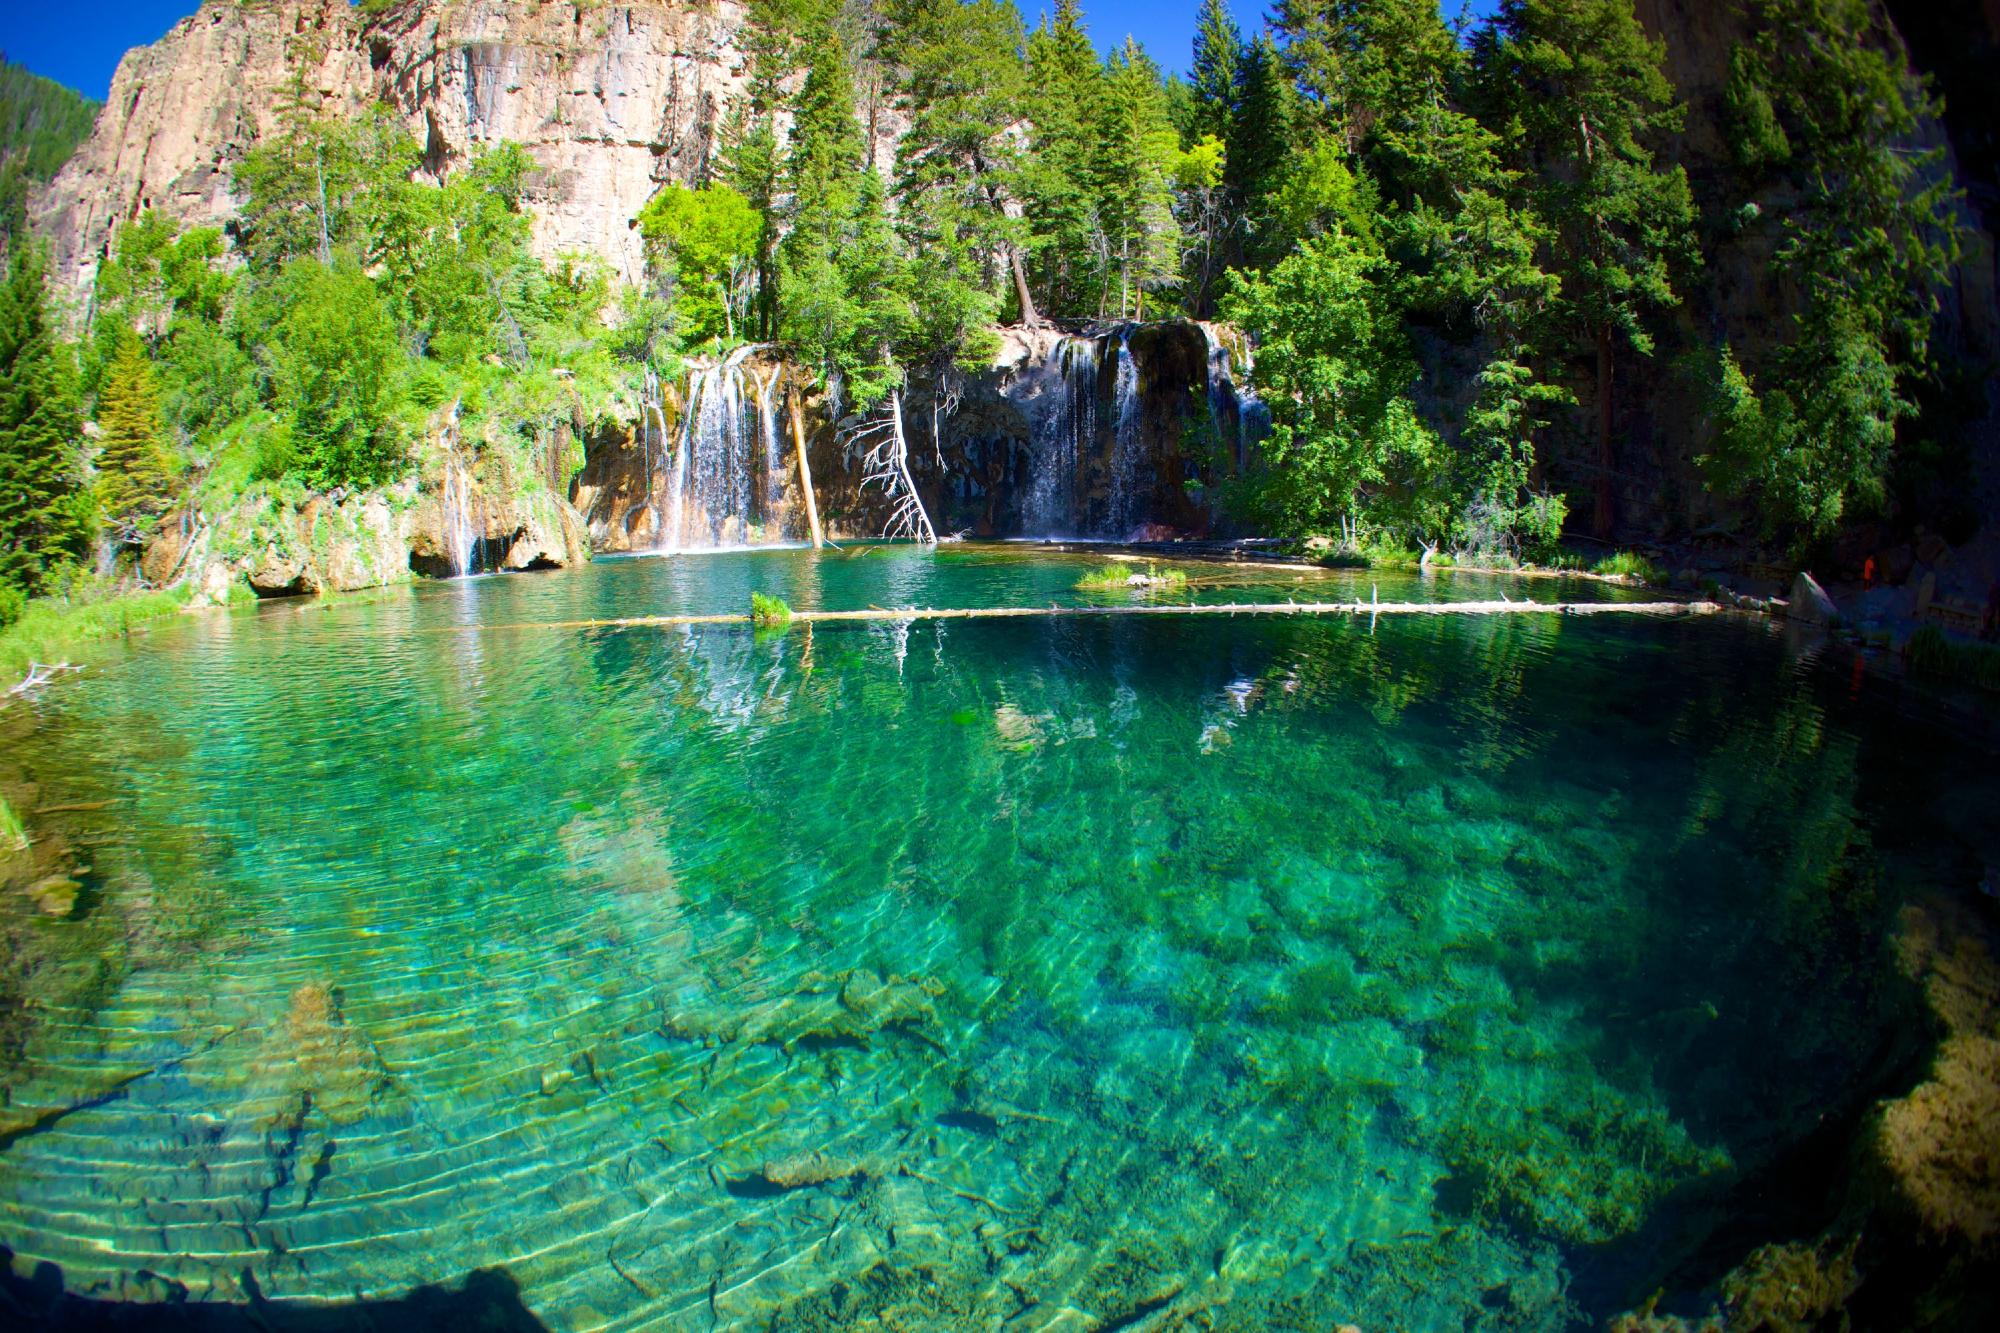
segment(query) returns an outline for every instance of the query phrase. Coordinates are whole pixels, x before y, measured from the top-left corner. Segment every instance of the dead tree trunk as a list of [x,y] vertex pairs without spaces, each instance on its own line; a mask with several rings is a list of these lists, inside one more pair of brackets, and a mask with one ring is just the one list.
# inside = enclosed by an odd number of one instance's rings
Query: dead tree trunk
[[938,539],[910,473],[899,391],[890,392],[888,416],[862,428],[855,437],[868,443],[863,460],[863,485],[877,485],[891,498],[891,509],[882,535],[889,540],[904,538],[935,546]]
[[817,509],[799,398],[795,395],[790,398],[789,411],[790,425],[794,440],[801,485],[813,549],[821,549],[825,543]]

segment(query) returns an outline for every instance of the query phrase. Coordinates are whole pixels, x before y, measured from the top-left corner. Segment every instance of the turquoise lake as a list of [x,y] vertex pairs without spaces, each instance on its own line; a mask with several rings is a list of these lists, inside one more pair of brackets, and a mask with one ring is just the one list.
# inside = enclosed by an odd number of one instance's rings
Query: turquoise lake
[[[380,1301],[498,1268],[547,1329],[919,1328],[1560,1329],[1591,1326],[1668,1282],[1707,1281],[1788,1220],[1758,1184],[1821,1129],[1920,1076],[1926,1021],[1890,959],[1897,906],[1940,875],[1931,824],[1994,797],[1980,764],[1763,622],[1740,617],[1128,618],[620,629],[576,624],[612,616],[743,611],[755,590],[806,608],[1071,604],[1096,555],[977,545],[602,560],[578,571],[436,583],[343,603],[279,602],[172,622],[44,692],[12,755],[91,872],[71,920],[28,920],[38,952],[0,1054],[0,1245],[103,1300]],[[1605,584],[1189,565],[1201,600],[1631,597]]]

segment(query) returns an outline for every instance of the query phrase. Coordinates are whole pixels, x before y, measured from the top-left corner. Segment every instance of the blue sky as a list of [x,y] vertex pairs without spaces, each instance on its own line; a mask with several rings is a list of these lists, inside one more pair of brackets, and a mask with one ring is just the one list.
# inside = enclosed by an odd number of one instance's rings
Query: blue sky
[[[5,0],[0,5],[0,49],[12,61],[102,100],[120,56],[130,47],[153,42],[180,18],[198,9],[200,0],[97,0],[82,11],[41,0]],[[1165,68],[1184,69],[1188,61],[1198,0],[1085,0],[1087,24],[1101,49],[1118,45],[1127,34],[1137,37]],[[1231,0],[1240,25],[1249,33],[1261,26],[1266,0]],[[1054,0],[1016,0],[1032,26]],[[1439,0],[1447,15],[1456,15],[1462,0]],[[1474,0],[1474,10],[1490,13],[1495,0]]]

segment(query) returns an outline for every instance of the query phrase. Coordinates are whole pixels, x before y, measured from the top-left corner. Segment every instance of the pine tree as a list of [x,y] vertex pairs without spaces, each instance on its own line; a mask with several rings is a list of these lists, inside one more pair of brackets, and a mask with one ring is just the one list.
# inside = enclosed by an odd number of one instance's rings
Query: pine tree
[[1114,294],[1119,318],[1144,317],[1145,293],[1174,285],[1178,272],[1178,236],[1173,218],[1170,174],[1178,152],[1177,136],[1169,119],[1159,70],[1130,37],[1107,61],[1098,127],[1097,173],[1100,184],[1105,233],[1115,293],[1107,287],[1099,311],[1107,314]]
[[1692,261],[1693,205],[1683,170],[1656,166],[1651,141],[1680,127],[1683,111],[1664,72],[1664,46],[1647,37],[1634,15],[1631,0],[1504,0],[1495,31],[1480,50],[1481,75],[1489,97],[1513,129],[1523,166],[1530,168],[1529,203],[1552,227],[1563,296],[1552,308],[1561,328],[1596,354],[1597,457],[1592,529],[1600,537],[1609,537],[1614,522],[1614,366],[1620,346],[1645,355],[1653,348],[1647,317],[1676,303],[1674,269]]
[[1029,153],[1021,173],[1020,189],[1030,230],[1029,261],[1034,287],[1042,293],[1047,312],[1060,318],[1094,315],[1103,285],[1105,251],[1098,195],[1092,173],[1105,77],[1083,24],[1078,0],[1059,0],[1055,16],[1029,38],[1027,113],[1033,127]]
[[1017,126],[1021,118],[1024,41],[1019,11],[1003,0],[883,0],[881,30],[883,55],[899,69],[897,104],[909,121],[899,146],[897,171],[898,223],[909,253],[925,256],[926,280],[915,290],[918,358],[940,366],[948,359],[983,361],[991,348],[990,328],[1000,313],[1001,272],[1012,272],[1014,293],[1025,319],[1034,315],[1020,254],[1021,226],[1006,210],[1018,173]]
[[1242,91],[1239,112],[1226,143],[1225,185],[1242,212],[1249,258],[1271,262],[1280,257],[1269,231],[1270,203],[1293,162],[1305,113],[1297,89],[1271,34],[1263,33],[1250,45],[1243,59]]
[[50,573],[64,562],[82,557],[88,547],[93,516],[87,493],[77,486],[75,449],[81,426],[71,370],[50,328],[45,303],[42,260],[37,250],[16,244],[9,255],[4,284],[0,284],[0,587],[10,586],[31,594],[40,591]]
[[1208,134],[1227,143],[1235,121],[1244,46],[1239,28],[1229,10],[1227,0],[1203,0],[1197,19],[1192,58],[1190,81],[1195,104],[1192,140]]
[[904,300],[879,176],[863,161],[865,150],[854,109],[854,94],[845,45],[830,25],[810,41],[808,72],[797,101],[785,172],[790,228],[780,248],[781,333],[808,363],[818,367],[823,383],[866,407],[880,397],[896,376],[893,348],[904,331]]
[[170,502],[174,458],[165,444],[155,376],[141,340],[128,328],[124,328],[108,365],[98,399],[97,419],[102,441],[98,462],[97,496],[99,507],[112,531],[127,544],[141,541]]

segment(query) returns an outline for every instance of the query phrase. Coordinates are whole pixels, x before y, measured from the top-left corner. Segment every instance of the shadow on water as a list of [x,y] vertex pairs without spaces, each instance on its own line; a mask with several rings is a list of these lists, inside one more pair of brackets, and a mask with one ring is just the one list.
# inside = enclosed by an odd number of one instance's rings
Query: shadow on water
[[546,1333],[545,1326],[523,1305],[516,1281],[502,1269],[481,1269],[470,1272],[458,1288],[426,1284],[396,1299],[328,1304],[265,1300],[258,1293],[253,1277],[243,1275],[252,1299],[244,1305],[180,1300],[125,1302],[84,1297],[65,1291],[63,1270],[51,1262],[38,1263],[29,1277],[15,1271],[12,1251],[0,1245],[0,1324],[12,1329],[88,1333],[95,1330],[195,1330],[206,1333],[354,1333],[479,1329],[494,1333]]

